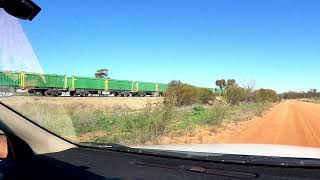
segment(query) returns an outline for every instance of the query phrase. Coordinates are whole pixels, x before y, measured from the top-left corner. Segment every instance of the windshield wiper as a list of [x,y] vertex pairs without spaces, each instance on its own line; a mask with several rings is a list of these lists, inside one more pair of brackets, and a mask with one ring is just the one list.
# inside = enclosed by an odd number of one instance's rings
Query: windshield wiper
[[132,148],[122,145],[113,143],[105,143],[89,142],[81,142],[78,144],[91,147],[106,149],[122,150],[128,151],[132,149]]

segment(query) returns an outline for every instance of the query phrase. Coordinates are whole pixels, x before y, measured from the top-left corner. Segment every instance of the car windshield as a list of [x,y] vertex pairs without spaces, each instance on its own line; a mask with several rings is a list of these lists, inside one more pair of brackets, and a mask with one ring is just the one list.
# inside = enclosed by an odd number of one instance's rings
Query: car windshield
[[298,148],[314,149],[320,146],[320,94],[317,90],[320,86],[319,73],[320,59],[320,26],[318,22],[320,15],[320,1],[312,0],[303,1],[253,0],[189,0],[121,0],[94,0],[84,3],[73,0],[65,1],[46,1],[34,0],[42,9],[39,14],[30,21],[19,20],[0,7],[0,102],[6,105],[51,132],[74,143],[111,143],[132,147],[207,152],[214,152],[234,154],[240,153],[251,154],[257,149],[261,155],[267,155],[275,148],[285,148],[284,152],[294,157]]

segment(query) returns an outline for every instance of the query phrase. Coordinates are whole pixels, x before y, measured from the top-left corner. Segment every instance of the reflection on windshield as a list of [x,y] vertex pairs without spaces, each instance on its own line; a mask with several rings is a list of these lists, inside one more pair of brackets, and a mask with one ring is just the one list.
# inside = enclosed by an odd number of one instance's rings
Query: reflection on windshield
[[25,33],[21,25],[17,19],[5,13],[3,9],[0,9],[0,38],[1,36],[0,45],[0,69],[8,71],[19,71],[36,72],[41,73],[43,72],[39,62]]

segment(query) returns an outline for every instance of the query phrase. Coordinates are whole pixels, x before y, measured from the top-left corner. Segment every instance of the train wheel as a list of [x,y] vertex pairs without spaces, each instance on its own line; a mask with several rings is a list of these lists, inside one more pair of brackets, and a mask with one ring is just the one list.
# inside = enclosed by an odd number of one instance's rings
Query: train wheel
[[70,92],[70,96],[75,96],[75,92],[71,91]]

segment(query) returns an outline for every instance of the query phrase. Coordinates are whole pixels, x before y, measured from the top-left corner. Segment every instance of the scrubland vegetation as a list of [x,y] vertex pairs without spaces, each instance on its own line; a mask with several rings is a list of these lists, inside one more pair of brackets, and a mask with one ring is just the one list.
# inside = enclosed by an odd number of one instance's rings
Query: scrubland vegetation
[[283,99],[320,99],[320,92],[317,91],[317,89],[310,89],[309,91],[305,92],[304,91],[298,92],[293,91],[285,92],[279,95],[280,98]]
[[[131,98],[130,101],[135,101],[140,104],[140,108],[131,109],[120,103],[112,106],[106,106],[114,100],[107,98],[97,99],[96,102],[87,103],[83,100],[77,101],[71,101],[72,98],[48,98],[44,100],[39,97],[33,97],[19,102],[10,100],[10,97],[2,101],[49,130],[72,141],[79,142],[105,142],[118,143],[127,145],[150,144],[157,144],[162,136],[177,136],[190,133],[201,127],[218,128],[222,122],[236,122],[250,119],[256,116],[261,116],[264,111],[271,107],[271,103],[279,101],[275,91],[267,89],[252,90],[247,88],[241,87],[234,83],[226,88],[226,93],[222,96],[218,96],[208,89],[200,88],[177,81],[179,83],[171,83],[169,88],[160,102],[158,98],[151,98],[147,101],[141,101],[142,98]],[[122,98],[114,98],[115,102]]]

